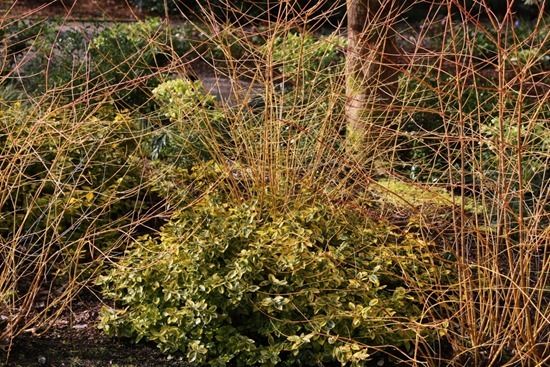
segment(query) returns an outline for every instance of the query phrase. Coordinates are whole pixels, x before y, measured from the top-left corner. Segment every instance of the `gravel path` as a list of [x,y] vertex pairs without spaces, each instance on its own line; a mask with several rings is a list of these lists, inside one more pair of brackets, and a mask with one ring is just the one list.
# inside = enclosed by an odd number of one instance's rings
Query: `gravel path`
[[203,76],[198,77],[206,91],[214,96],[221,102],[230,106],[235,106],[247,103],[256,97],[261,96],[264,90],[263,87],[259,84],[243,80],[237,80],[225,77],[211,76]]

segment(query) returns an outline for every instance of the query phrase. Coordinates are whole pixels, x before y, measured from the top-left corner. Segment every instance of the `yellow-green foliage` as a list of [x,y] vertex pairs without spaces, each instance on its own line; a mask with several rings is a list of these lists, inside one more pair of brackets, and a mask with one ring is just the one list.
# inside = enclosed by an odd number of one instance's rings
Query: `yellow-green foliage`
[[390,227],[366,220],[353,210],[339,209],[312,199],[285,209],[279,208],[275,198],[261,202],[253,199],[238,203],[212,193],[195,205],[176,213],[156,237],[147,236],[136,241],[119,264],[100,280],[105,296],[114,300],[115,306],[102,309],[101,326],[107,333],[154,341],[165,351],[182,351],[190,361],[208,366],[243,365],[255,366],[299,363],[313,365],[338,361],[344,364],[362,365],[371,352],[367,346],[384,344],[405,345],[418,335],[409,328],[413,322],[418,333],[425,334],[421,312],[421,299],[402,279],[410,279],[416,286],[427,287],[435,277],[445,276],[450,272],[434,260],[427,244],[411,236],[398,234]]
[[186,79],[176,79],[162,83],[153,90],[153,95],[161,107],[161,111],[165,114],[165,116],[173,121],[188,125],[187,122],[198,117],[203,119],[216,121],[224,119],[223,112],[214,109],[215,101],[215,97],[205,92],[200,81],[193,82]]
[[344,52],[346,44],[346,39],[340,36],[334,35],[318,38],[311,35],[305,35],[289,33],[287,35],[276,38],[271,48],[265,47],[266,50],[272,51],[272,58],[279,71],[284,75],[286,79],[294,83],[303,83],[310,86],[317,85],[318,87],[322,84],[326,85],[327,81],[336,74],[340,74],[343,69],[344,61]]
[[[144,184],[141,177],[141,171],[134,163],[132,154],[139,149],[139,134],[134,129],[133,122],[127,115],[110,113],[85,116],[78,116],[65,110],[40,111],[18,102],[4,104],[0,109],[0,154],[4,159],[1,167],[3,188],[0,194],[0,237],[18,249],[22,259],[45,250],[49,246],[52,255],[61,260],[64,256],[90,257],[91,247],[109,248],[122,234],[112,225],[116,223],[121,228],[135,217],[144,206],[136,212],[135,203]],[[75,250],[81,239],[86,238],[94,231],[98,231],[88,241],[90,251]],[[52,260],[50,268],[57,271],[58,262]]]
[[194,82],[186,79],[177,79],[164,82],[153,90],[153,95],[161,113],[172,123],[168,126],[156,131],[152,141],[151,154],[153,159],[161,158],[185,166],[189,166],[199,161],[208,159],[214,147],[222,146],[229,143],[229,137],[224,112],[215,106],[215,97],[205,92],[199,80]]
[[417,185],[394,179],[380,179],[371,188],[379,197],[381,202],[394,205],[398,207],[411,207],[419,209],[425,206],[440,207],[449,207],[460,206],[463,200],[467,209],[473,210],[473,200],[469,200],[460,196],[453,195],[443,188],[429,187],[425,185]]
[[162,64],[162,59],[167,58],[166,52],[169,42],[169,33],[164,25],[157,18],[146,21],[126,24],[117,24],[105,29],[95,36],[91,42],[89,48],[93,71],[96,77],[108,85],[110,89],[116,91],[116,97],[126,104],[138,106],[147,102],[150,97],[150,90],[160,82],[158,69]]

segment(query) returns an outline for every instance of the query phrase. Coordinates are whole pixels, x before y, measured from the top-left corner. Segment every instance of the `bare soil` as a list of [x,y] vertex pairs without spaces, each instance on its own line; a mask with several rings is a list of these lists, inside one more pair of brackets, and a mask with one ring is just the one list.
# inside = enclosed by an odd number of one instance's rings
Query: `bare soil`
[[53,18],[51,17],[63,18],[67,20],[83,19],[106,20],[136,20],[141,18],[145,15],[134,7],[126,0],[0,0],[0,18],[11,19],[21,19],[22,17],[45,18]]
[[6,367],[29,367],[34,366],[57,367],[91,367],[116,366],[135,367],[162,366],[171,367],[188,365],[181,356],[167,356],[153,346],[145,344],[134,345],[119,339],[113,339],[100,334],[91,336],[86,333],[75,332],[69,335],[64,334],[41,336],[24,336],[17,338],[12,348]]
[[70,312],[66,312],[51,328],[42,333],[30,330],[14,339],[12,344],[6,347],[5,353],[0,348],[0,366],[13,367],[94,367],[114,366],[121,367],[142,367],[157,366],[161,367],[189,366],[182,355],[168,355],[163,353],[152,344],[144,343],[135,344],[132,340],[121,338],[113,338],[105,335],[97,327],[99,310],[102,304],[97,298],[91,299],[78,301]]

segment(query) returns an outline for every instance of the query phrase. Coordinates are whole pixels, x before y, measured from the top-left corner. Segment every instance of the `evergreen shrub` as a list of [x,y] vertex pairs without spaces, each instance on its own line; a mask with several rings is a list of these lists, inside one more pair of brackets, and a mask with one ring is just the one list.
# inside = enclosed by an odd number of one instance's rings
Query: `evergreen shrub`
[[[136,156],[139,149],[138,133],[132,119],[124,114],[99,113],[79,119],[67,111],[40,112],[19,101],[3,104],[0,99],[0,153],[5,159],[6,165],[16,165],[18,169],[6,169],[3,180],[5,186],[0,207],[0,238],[16,246],[22,261],[32,259],[38,252],[50,257],[48,271],[65,273],[72,270],[63,262],[72,258],[76,269],[79,263],[86,265],[101,251],[109,251],[116,246],[121,236],[120,230],[147,211],[148,203],[144,201],[140,208],[136,208],[136,201],[144,199],[146,185],[143,181],[141,168],[136,163]],[[82,243],[87,241],[88,247],[82,248]],[[91,237],[94,230],[98,232]]]
[[101,311],[101,328],[109,334],[153,341],[164,351],[182,351],[190,362],[211,366],[237,365],[241,366],[312,365],[338,361],[343,364],[362,365],[374,351],[368,346],[389,345],[406,348],[419,332],[424,336],[430,333],[422,327],[421,299],[408,284],[427,290],[433,277],[447,277],[450,271],[434,258],[427,243],[406,234],[400,234],[392,227],[367,220],[353,210],[339,209],[312,199],[285,209],[278,207],[277,199],[232,201],[221,195],[211,194],[197,204],[176,212],[157,236],[145,236],[136,241],[118,264],[99,280],[105,296],[113,300],[112,306]]
[[272,58],[278,71],[287,79],[293,83],[303,83],[307,86],[311,87],[315,86],[319,88],[327,83],[331,77],[342,74],[345,58],[346,39],[336,35],[317,37],[308,34],[304,35],[292,33],[288,33],[287,35],[278,37],[275,40],[272,51]]
[[217,107],[213,96],[205,92],[200,81],[191,81],[187,79],[177,79],[164,82],[152,91],[160,114],[170,121],[169,125],[155,131],[151,145],[151,158],[160,159],[182,166],[189,167],[200,161],[204,161],[210,159],[211,146],[223,146],[229,139],[226,128],[226,120],[223,110]]
[[114,97],[125,105],[134,106],[142,106],[151,99],[151,90],[162,81],[160,68],[169,61],[168,49],[170,34],[167,27],[157,19],[151,19],[146,21],[126,24],[119,23],[100,32],[91,42],[89,50],[95,74],[107,89],[115,89]]

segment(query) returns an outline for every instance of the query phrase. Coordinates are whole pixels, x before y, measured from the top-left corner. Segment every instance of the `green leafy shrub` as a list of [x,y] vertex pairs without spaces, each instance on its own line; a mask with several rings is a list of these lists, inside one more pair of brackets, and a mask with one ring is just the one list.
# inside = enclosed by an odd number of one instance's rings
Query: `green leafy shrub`
[[[35,78],[35,93],[39,91],[43,91],[54,88],[58,89],[59,95],[73,97],[82,93],[86,88],[88,70],[86,65],[88,44],[85,31],[78,29],[70,29],[59,33],[54,32],[49,34],[49,38],[45,38],[42,34],[39,38],[40,39],[37,58],[32,60],[33,70],[39,70]],[[42,70],[47,70],[47,74],[43,74]]]
[[[315,145],[319,141],[324,140],[323,134],[328,133],[322,124],[330,118],[332,128],[343,136],[345,97],[344,82],[343,84],[346,39],[337,35],[323,36],[317,37],[310,34],[298,34],[290,32],[282,36],[276,37],[273,43],[268,43],[262,47],[267,59],[273,62],[276,74],[274,93],[284,106],[283,113],[285,119],[292,122],[281,127],[280,133],[282,141],[291,149],[313,159],[310,147]],[[341,140],[332,138],[331,148],[336,149],[341,145]],[[332,137],[339,137],[336,132]]]
[[115,97],[126,105],[141,106],[151,98],[151,90],[161,82],[158,68],[164,65],[169,58],[166,53],[169,42],[169,33],[166,26],[157,19],[151,19],[143,22],[123,24],[119,23],[102,31],[94,37],[90,45],[90,53],[96,75],[103,83],[116,91]]
[[[480,25],[476,25],[460,24],[455,27],[455,37],[448,37],[446,40],[446,50],[453,52],[456,50],[464,55],[469,55],[473,56],[476,62],[494,62],[501,48],[501,53],[505,50],[512,54],[510,58],[512,63],[516,63],[531,54],[538,54],[540,63],[546,61],[542,50],[546,50],[549,41],[546,36],[549,28],[548,19],[542,19],[541,23],[536,27],[531,21],[519,18],[512,25],[511,21],[504,30],[500,31],[492,27]],[[513,50],[508,49],[511,45],[515,46]]]
[[86,78],[87,40],[87,33],[91,32],[89,28],[76,29],[60,29],[58,22],[35,23],[23,21],[18,21],[6,27],[3,31],[7,46],[8,53],[5,67],[0,72],[4,73],[11,71],[11,78],[20,82],[25,89],[35,95],[40,95],[49,89],[57,88],[59,96],[64,97],[68,95],[73,96],[80,93],[85,89]]
[[257,51],[251,49],[251,45],[256,44],[263,44],[264,38],[256,34],[245,31],[241,28],[226,24],[220,29],[213,30],[208,24],[192,23],[184,23],[171,26],[172,44],[176,53],[181,57],[187,60],[196,60],[199,58],[210,63],[215,62],[218,66],[226,61],[238,59]]
[[522,46],[512,49],[508,60],[512,67],[517,67],[527,68],[533,70],[540,69],[543,73],[550,69],[550,56],[547,51],[550,47],[550,40],[547,36],[550,31],[550,19],[548,17],[541,19],[537,27],[531,22],[523,20],[517,20],[515,24],[515,29],[514,36],[507,40],[510,44],[518,44]]
[[304,35],[292,33],[288,33],[286,36],[278,37],[274,43],[272,53],[272,59],[280,73],[293,84],[302,83],[307,85],[320,87],[325,84],[335,75],[341,75],[345,58],[345,53],[344,53],[346,42],[345,38],[335,35],[322,37],[318,38],[308,34]]
[[74,98],[85,92],[90,96],[101,98],[110,93],[119,102],[128,107],[142,106],[151,99],[151,90],[164,80],[162,68],[174,60],[174,54],[179,58],[174,65],[200,58],[222,62],[229,57],[236,58],[243,56],[245,52],[244,41],[228,29],[217,33],[215,38],[207,28],[189,23],[168,26],[157,19],[150,19],[144,22],[130,23],[119,23],[102,30],[96,25],[65,27],[56,22],[46,22],[38,24],[22,21],[16,22],[0,29],[0,33],[4,38],[2,63],[0,72],[3,76],[17,65],[17,69],[13,76],[20,75],[25,89],[41,95],[48,89],[56,89],[57,94]]
[[155,181],[155,185],[151,186],[151,192],[156,193],[165,200],[167,207],[171,209],[180,208],[190,205],[207,193],[214,191],[220,193],[229,194],[229,191],[225,192],[224,189],[229,178],[227,170],[218,164],[212,161],[200,162],[191,167],[184,167],[167,162],[164,160],[154,160],[149,162],[149,168],[143,173],[146,179]]
[[419,66],[413,77],[403,76],[399,81],[398,99],[403,101],[410,109],[411,113],[406,112],[400,122],[399,130],[402,135],[398,139],[400,148],[397,154],[401,161],[403,171],[413,180],[436,182],[443,180],[454,167],[448,162],[459,162],[455,156],[460,150],[458,142],[445,141],[442,137],[446,135],[458,135],[461,127],[452,121],[457,121],[462,118],[467,121],[467,132],[473,136],[480,133],[483,124],[479,122],[491,118],[497,109],[498,99],[496,81],[477,74],[472,76],[473,81],[459,91],[455,85],[455,78],[453,74],[439,74],[436,67],[430,66]]
[[[547,121],[550,117],[550,110],[547,106],[542,108],[533,116],[526,116],[525,121],[520,125],[509,117],[501,123],[498,118],[494,118],[489,122],[483,125],[481,132],[484,136],[481,153],[483,158],[482,169],[485,177],[497,181],[499,173],[497,168],[499,157],[506,156],[509,161],[515,163],[516,158],[521,156],[521,176],[518,174],[518,181],[512,183],[513,190],[523,190],[525,196],[524,203],[513,202],[513,207],[517,210],[520,205],[531,206],[533,197],[538,197],[547,192],[549,187],[548,178],[550,174],[548,167],[548,156],[546,152],[550,151],[550,127],[540,121]],[[519,186],[519,177],[524,186]],[[499,146],[505,146],[504,150],[499,150]]]
[[205,92],[200,81],[192,81],[185,79],[175,79],[163,83],[154,89],[153,93],[163,112],[166,117],[173,121],[186,121],[199,115],[205,113],[208,115],[204,117],[210,120],[218,121],[223,118],[223,114],[213,108],[215,104],[215,98]]
[[[465,120],[464,128],[468,135],[480,143],[463,145],[463,149],[474,157],[481,153],[482,164],[476,167],[474,162],[466,161],[464,167],[464,176],[467,182],[475,180],[473,176],[482,172],[483,177],[496,180],[498,175],[497,164],[499,152],[495,147],[498,140],[508,148],[510,158],[517,155],[518,136],[522,136],[522,155],[524,182],[531,182],[540,189],[544,174],[545,159],[540,152],[546,151],[548,129],[545,124],[533,123],[533,119],[541,121],[547,119],[548,109],[538,108],[536,102],[527,96],[522,113],[521,133],[518,129],[518,123],[507,115],[503,124],[499,124],[498,113],[499,104],[498,81],[478,74],[472,77],[476,81],[459,92],[453,86],[453,78],[445,77],[436,78],[428,69],[421,80],[403,78],[400,84],[400,98],[421,111],[412,113],[402,120],[401,131],[403,133],[398,154],[409,177],[415,180],[436,182],[443,181],[450,171],[461,172],[459,153],[461,148],[458,142],[444,141],[441,137],[447,135],[458,136],[460,127],[452,121]],[[506,108],[511,108],[519,102],[518,95],[509,93],[504,100]],[[538,58],[529,51],[532,69],[539,66],[533,62]],[[540,193],[539,189],[528,188],[529,192]],[[503,140],[499,138],[501,131]],[[448,163],[453,162],[454,166]]]
[[223,111],[215,107],[215,97],[205,92],[200,81],[193,82],[186,79],[175,79],[163,83],[153,90],[153,95],[159,107],[159,112],[172,122],[169,126],[156,130],[151,146],[151,158],[156,159],[161,159],[185,166],[190,166],[197,162],[206,160],[210,157],[211,147],[222,146],[228,144],[229,140],[226,129],[226,119]]
[[214,57],[221,58],[223,57],[218,44],[221,40],[229,42],[229,38],[234,44],[238,43],[237,37],[229,31],[230,27],[228,25],[218,32],[214,41],[212,33],[207,25],[196,23],[186,22],[178,24],[172,24],[166,29],[169,31],[171,51],[174,51],[179,57],[183,57],[186,61],[194,60],[198,57],[203,57],[210,61]]
[[219,195],[209,195],[196,205],[176,213],[156,238],[148,236],[140,239],[129,249],[119,264],[100,280],[105,296],[114,300],[115,306],[102,309],[101,328],[110,334],[154,341],[164,350],[184,352],[189,361],[211,366],[240,365],[316,365],[336,360],[344,364],[362,365],[371,352],[367,346],[386,344],[402,347],[416,336],[407,326],[408,322],[421,322],[420,301],[402,279],[409,279],[420,287],[427,287],[434,274],[448,274],[447,270],[436,264],[426,244],[408,235],[399,235],[392,228],[367,221],[352,210],[341,210],[313,201],[284,210],[278,209],[277,200],[261,203],[255,200],[234,203]]
[[498,52],[497,37],[496,31],[492,29],[486,30],[482,30],[476,27],[470,27],[460,26],[457,30],[457,34],[456,38],[449,38],[447,42],[452,44],[459,50],[463,50],[468,53],[483,60],[490,60],[495,58]]
[[229,32],[222,32],[214,40],[208,31],[191,24],[168,26],[156,19],[130,24],[118,24],[99,33],[92,41],[90,47],[90,53],[93,64],[95,75],[107,85],[116,88],[116,98],[129,105],[140,106],[149,101],[152,96],[151,91],[163,81],[161,69],[173,60],[173,56],[177,55],[183,60],[191,60],[199,57],[208,60],[216,59],[223,60],[227,57],[222,49],[222,44],[226,46],[232,57],[242,56],[244,51],[238,39]]
[[[38,253],[49,254],[59,260],[77,256],[74,264],[90,262],[97,253],[95,248],[107,251],[115,245],[121,234],[113,225],[123,228],[148,209],[144,202],[136,212],[135,201],[143,197],[146,185],[143,181],[141,171],[133,156],[139,148],[139,140],[132,120],[126,115],[87,116],[80,121],[75,121],[76,117],[64,112],[49,112],[41,113],[19,102],[7,103],[7,108],[0,110],[0,152],[5,159],[6,166],[17,164],[18,170],[6,170],[2,179],[4,189],[1,193],[0,220],[0,237],[17,247],[23,259],[33,257]],[[53,260],[49,266],[52,271],[70,271],[57,262]],[[80,246],[85,239],[91,245],[84,251]],[[92,238],[88,237],[96,230]]]
[[[13,62],[13,58],[19,56],[23,52],[27,50],[36,39],[45,29],[43,24],[22,20],[17,20],[9,23],[0,25],[0,37],[5,48],[7,59]],[[5,72],[8,70],[2,70]]]

